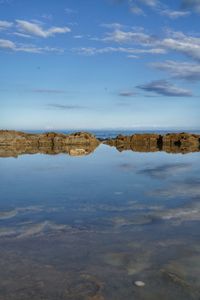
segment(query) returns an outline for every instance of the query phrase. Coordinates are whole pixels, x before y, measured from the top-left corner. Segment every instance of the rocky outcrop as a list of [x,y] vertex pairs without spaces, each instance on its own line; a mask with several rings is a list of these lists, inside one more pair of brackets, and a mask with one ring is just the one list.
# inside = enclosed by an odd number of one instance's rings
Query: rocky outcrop
[[93,152],[100,143],[102,143],[116,147],[119,151],[130,150],[138,152],[149,152],[164,151],[170,153],[183,153],[196,152],[200,151],[200,135],[185,133],[170,133],[162,135],[158,134],[135,134],[127,136],[123,135],[119,135],[113,139],[108,139],[100,142],[94,135],[86,132],[79,132],[71,134],[65,134],[52,132],[39,134],[33,134],[15,131],[4,130],[0,130],[0,157],[7,157],[12,156],[16,157],[23,154],[34,154],[38,153],[47,154],[52,154],[66,153],[72,156],[80,156],[87,155]]
[[64,134],[52,132],[45,133],[39,134],[33,134],[16,131],[2,130],[0,130],[0,145],[29,145],[54,147],[54,146],[77,145],[86,145],[94,143],[98,144],[99,142],[94,135],[91,134],[86,132],[79,132],[71,134]]
[[104,143],[111,146],[115,146],[119,151],[130,150],[138,152],[149,152],[164,151],[170,153],[183,153],[196,152],[200,151],[200,135],[195,134],[183,133],[169,133],[164,135],[154,134],[136,134],[128,136],[118,135],[116,138],[112,139],[105,140]]
[[0,157],[7,157],[12,156],[16,157],[22,154],[37,154],[35,153],[51,154],[66,153],[73,156],[80,156],[89,154],[94,151],[99,144],[99,141],[92,134],[84,132],[79,132],[71,134],[63,134],[51,132],[49,133],[36,134],[32,134],[21,132],[16,131],[0,130]]
[[183,133],[179,133],[173,134],[175,133],[171,133],[164,135],[162,141],[163,147],[163,151],[176,153],[180,151],[181,152],[185,153],[190,152],[195,152],[200,151],[200,135],[195,134]]

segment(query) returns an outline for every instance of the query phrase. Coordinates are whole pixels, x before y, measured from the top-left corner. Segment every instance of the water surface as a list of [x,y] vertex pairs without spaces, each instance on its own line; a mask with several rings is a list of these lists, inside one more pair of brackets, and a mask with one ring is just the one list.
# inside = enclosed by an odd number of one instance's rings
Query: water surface
[[[0,186],[0,300],[65,300],[127,300],[131,299],[142,300],[181,300],[200,299],[200,236],[199,232],[200,214],[200,166],[199,153],[179,154],[168,154],[163,152],[147,153],[140,153],[129,151],[121,152],[102,144],[91,155],[80,157],[72,157],[66,154],[50,155],[26,155],[15,158],[0,158],[1,177]],[[134,284],[135,281],[142,281],[146,285],[140,288]]]

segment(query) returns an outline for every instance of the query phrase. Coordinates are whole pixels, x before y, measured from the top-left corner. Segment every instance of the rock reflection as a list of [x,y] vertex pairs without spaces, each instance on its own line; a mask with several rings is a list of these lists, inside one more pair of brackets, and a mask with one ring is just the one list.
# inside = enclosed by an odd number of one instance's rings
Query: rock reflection
[[1,146],[0,144],[0,157],[18,157],[19,155],[32,154],[43,154],[52,155],[63,154],[67,154],[71,156],[83,156],[88,155],[94,152],[98,145],[99,144],[93,144],[89,145],[73,145],[58,147],[52,147],[54,148],[48,147],[43,147],[23,146],[18,147],[8,146]]

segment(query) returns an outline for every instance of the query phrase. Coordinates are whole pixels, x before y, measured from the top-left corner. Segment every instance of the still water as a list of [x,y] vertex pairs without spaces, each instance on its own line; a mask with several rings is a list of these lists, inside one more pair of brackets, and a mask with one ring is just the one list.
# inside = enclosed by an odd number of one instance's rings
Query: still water
[[[90,156],[72,157],[66,154],[50,155],[26,155],[15,158],[0,158],[0,169],[1,173],[0,192],[0,300],[133,300],[200,300],[200,234],[199,230],[200,220],[200,153],[178,154],[168,154],[163,152],[147,153],[140,153],[129,151],[121,152],[102,144]],[[136,286],[135,281],[141,281],[143,286]]]

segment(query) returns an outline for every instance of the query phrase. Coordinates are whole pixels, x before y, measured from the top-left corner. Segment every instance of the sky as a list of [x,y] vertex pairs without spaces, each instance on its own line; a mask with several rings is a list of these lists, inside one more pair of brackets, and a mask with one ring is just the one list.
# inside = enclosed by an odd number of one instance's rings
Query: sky
[[35,130],[94,129],[116,129],[120,128],[129,129],[200,129],[199,113],[200,109],[200,30],[200,0],[65,0],[0,0],[0,129]]

